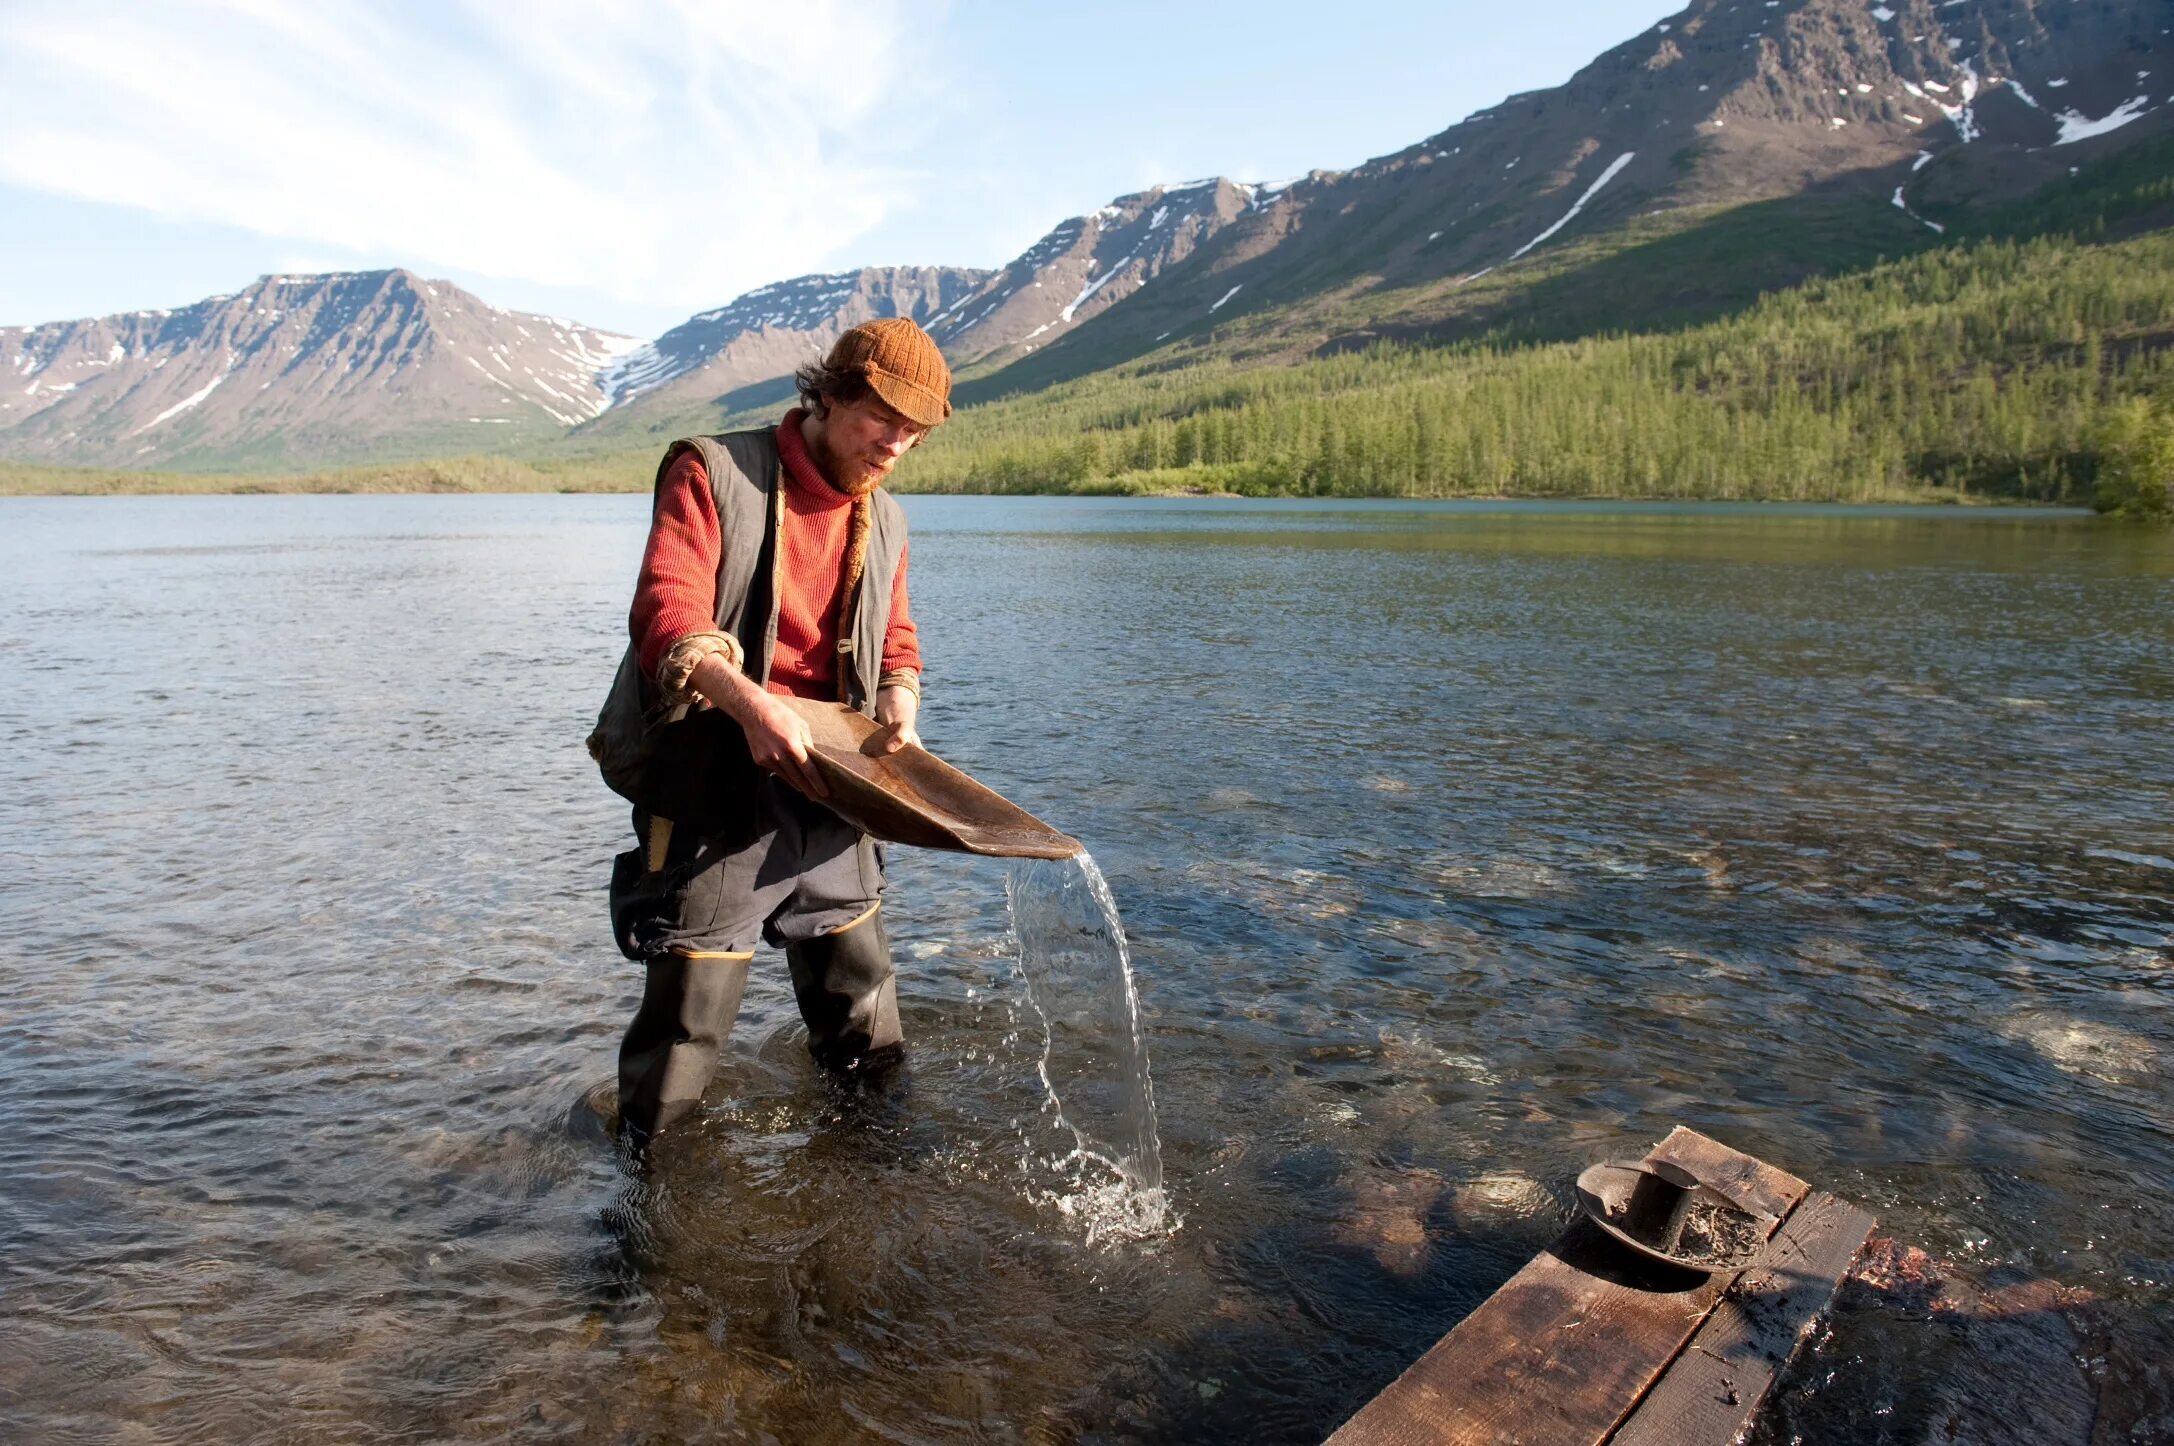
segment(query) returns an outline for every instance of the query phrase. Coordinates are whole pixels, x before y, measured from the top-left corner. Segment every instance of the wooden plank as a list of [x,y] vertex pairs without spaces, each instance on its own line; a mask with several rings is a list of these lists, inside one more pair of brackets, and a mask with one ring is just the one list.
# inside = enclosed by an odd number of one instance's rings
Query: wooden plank
[[[1597,1446],[1680,1351],[1734,1278],[1704,1275],[1637,1258],[1582,1218],[1332,1435],[1333,1446]],[[1804,1181],[1680,1127],[1648,1157],[1674,1161],[1724,1184],[1745,1203],[1784,1216],[1807,1191]]]
[[1777,1219],[1787,1215],[1805,1196],[1809,1188],[1807,1182],[1680,1125],[1646,1158],[1680,1164],[1750,1209]]
[[1875,1226],[1873,1216],[1835,1197],[1820,1192],[1807,1198],[1775,1236],[1761,1260],[1739,1276],[1733,1288],[1705,1320],[1682,1355],[1665,1372],[1610,1441],[1610,1446],[1725,1446],[1749,1425],[1780,1371],[1824,1313]]

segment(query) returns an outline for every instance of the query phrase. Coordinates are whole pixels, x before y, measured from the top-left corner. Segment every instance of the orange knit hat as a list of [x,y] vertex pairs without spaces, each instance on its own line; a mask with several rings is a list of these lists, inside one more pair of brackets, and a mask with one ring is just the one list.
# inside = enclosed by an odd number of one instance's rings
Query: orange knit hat
[[934,340],[910,318],[884,318],[863,323],[845,332],[834,345],[824,363],[830,370],[863,374],[877,396],[901,414],[924,427],[934,427],[949,417],[950,370]]

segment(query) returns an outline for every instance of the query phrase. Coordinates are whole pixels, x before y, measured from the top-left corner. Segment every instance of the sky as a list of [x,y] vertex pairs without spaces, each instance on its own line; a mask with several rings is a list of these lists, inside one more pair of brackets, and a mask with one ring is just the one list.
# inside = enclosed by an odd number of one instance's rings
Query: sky
[[1270,1],[1054,6],[1027,0],[514,0],[0,0],[0,326],[182,305],[274,273],[402,266],[464,286],[495,306],[553,314],[645,338],[755,287],[797,275],[881,264],[1003,265],[1062,220],[1147,186],[1220,174],[1254,182],[1347,167],[1416,142],[1509,94],[1559,84],[1594,56],[1673,12],[1671,0],[1524,0],[1516,5],[1401,0],[1351,7]]

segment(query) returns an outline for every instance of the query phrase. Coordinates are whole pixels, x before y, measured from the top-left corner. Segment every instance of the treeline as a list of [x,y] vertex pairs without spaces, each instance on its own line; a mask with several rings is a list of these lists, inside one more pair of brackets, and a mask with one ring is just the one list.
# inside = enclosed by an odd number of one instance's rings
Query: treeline
[[1390,345],[1281,368],[1124,366],[1037,394],[982,403],[939,431],[899,481],[912,490],[1011,492],[1218,490],[1249,494],[1439,497],[1490,494],[1872,501],[1943,495],[2058,502],[2090,501],[2110,429],[2174,427],[2174,234],[2162,232],[2095,246],[2062,237],[1952,245],[1769,296],[1743,313],[1686,331],[1521,346],[1501,336],[1437,348]]

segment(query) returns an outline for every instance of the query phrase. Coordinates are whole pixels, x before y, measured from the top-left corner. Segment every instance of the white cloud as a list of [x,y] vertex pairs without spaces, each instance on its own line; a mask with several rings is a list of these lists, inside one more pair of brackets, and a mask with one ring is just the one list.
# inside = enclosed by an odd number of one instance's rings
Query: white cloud
[[0,22],[0,179],[61,195],[248,229],[307,249],[323,247],[698,310],[766,282],[818,268],[893,213],[915,181],[883,158],[899,152],[901,118],[921,113],[919,48],[940,17],[915,0],[804,0],[789,6],[709,0],[453,0],[406,6],[358,0],[168,0],[145,6],[105,0],[9,0]]

